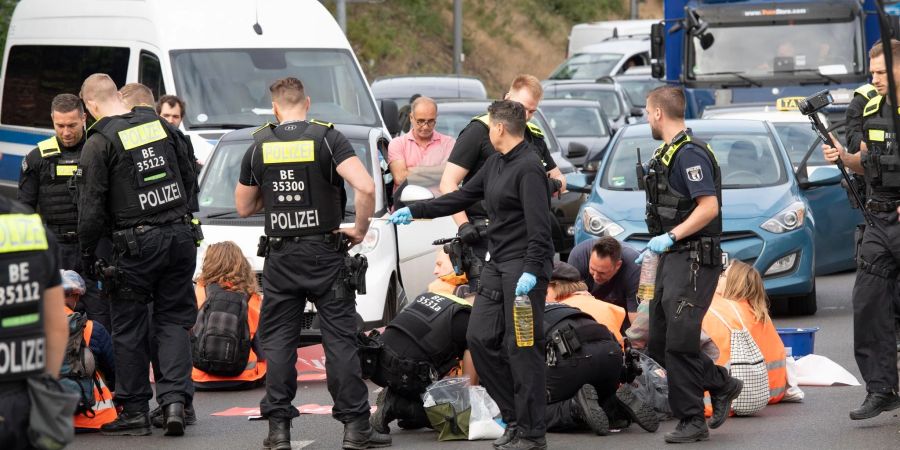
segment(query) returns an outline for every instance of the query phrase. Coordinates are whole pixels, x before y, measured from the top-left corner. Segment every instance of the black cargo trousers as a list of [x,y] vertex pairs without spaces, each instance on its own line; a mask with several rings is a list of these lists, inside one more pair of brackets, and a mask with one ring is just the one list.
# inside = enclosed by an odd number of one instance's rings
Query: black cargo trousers
[[148,372],[153,348],[157,350],[154,361],[158,360],[158,376],[155,380],[157,402],[162,406],[174,403],[190,404],[193,396],[191,348],[189,330],[196,321],[197,307],[192,281],[196,263],[197,247],[190,227],[180,222],[159,226],[142,226],[134,228],[139,250],[135,255],[125,249],[116,248],[112,264],[118,271],[115,290],[112,295],[111,312],[116,370],[116,401],[128,412],[149,412],[148,402],[152,395]]
[[347,252],[335,250],[334,244],[306,240],[297,242],[285,238],[278,246],[270,245],[263,270],[264,298],[261,309],[258,333],[263,351],[267,359],[266,394],[260,403],[261,414],[265,417],[292,419],[300,414],[291,403],[297,392],[297,348],[300,343],[304,310],[307,301],[312,301],[316,306],[326,359],[327,386],[334,402],[332,415],[336,420],[346,423],[369,416],[368,389],[362,378],[356,339],[357,329],[355,294],[337,283],[343,283],[346,270],[344,260]]
[[870,212],[873,223],[865,228],[859,248],[857,261],[858,265],[853,293],[854,329],[854,351],[856,361],[869,393],[889,393],[898,391],[897,351],[895,333],[895,306],[898,300],[898,286],[897,277],[900,272],[900,225],[897,212]]
[[711,303],[722,267],[719,263],[712,266],[699,265],[692,256],[689,249],[669,251],[660,255],[654,296],[649,313],[650,324],[648,348],[650,356],[666,369],[669,389],[669,404],[675,417],[681,419],[704,416],[703,392],[719,393],[731,379],[725,367],[718,366],[707,356],[700,351],[700,337],[703,318]]

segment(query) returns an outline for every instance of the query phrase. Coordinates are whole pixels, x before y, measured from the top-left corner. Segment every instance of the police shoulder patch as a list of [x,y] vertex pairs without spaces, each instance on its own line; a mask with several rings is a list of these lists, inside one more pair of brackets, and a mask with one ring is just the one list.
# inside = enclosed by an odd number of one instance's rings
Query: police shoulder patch
[[697,165],[697,166],[688,167],[686,170],[687,177],[689,181],[695,182],[699,182],[703,179],[703,175],[701,166]]

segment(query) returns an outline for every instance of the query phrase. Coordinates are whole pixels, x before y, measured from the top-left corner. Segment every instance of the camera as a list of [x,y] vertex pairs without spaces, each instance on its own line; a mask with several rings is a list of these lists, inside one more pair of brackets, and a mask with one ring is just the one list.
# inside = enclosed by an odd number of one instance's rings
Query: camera
[[828,90],[822,90],[798,102],[798,110],[804,115],[808,116],[833,103],[833,98]]

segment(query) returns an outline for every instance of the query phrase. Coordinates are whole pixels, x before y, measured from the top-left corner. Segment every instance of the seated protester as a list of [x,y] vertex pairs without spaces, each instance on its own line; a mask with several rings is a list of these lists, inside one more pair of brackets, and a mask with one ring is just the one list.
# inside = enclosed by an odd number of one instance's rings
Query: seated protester
[[[587,427],[598,435],[607,435],[613,422],[615,428],[624,428],[634,421],[647,431],[653,432],[659,427],[659,420],[651,405],[644,404],[632,392],[629,384],[619,385],[627,376],[622,348],[607,327],[597,322],[588,314],[575,307],[551,301],[551,293],[549,289],[544,315],[547,369],[546,373],[547,401],[545,420],[548,432],[569,431]],[[565,263],[556,263],[551,280],[559,278],[559,264]]]
[[606,236],[598,239],[583,242],[575,246],[568,256],[568,263],[576,268],[587,285],[587,290],[592,296],[625,309],[628,314],[628,322],[625,327],[626,329],[635,318],[638,304],[637,295],[640,276],[640,265],[634,262],[640,254],[628,245],[623,246],[614,238]]
[[[389,433],[389,423],[398,419],[398,426],[407,429],[430,427],[423,404],[422,396],[433,381],[442,378],[462,360],[464,374],[473,378],[474,372],[467,349],[466,334],[472,305],[465,300],[450,294],[426,292],[401,311],[386,327],[383,334],[375,338],[382,343],[374,370],[363,366],[363,373],[370,376],[371,381],[383,388],[376,400],[377,409],[370,417],[371,426],[379,433]],[[361,364],[366,365],[366,357],[361,355]]]
[[[783,342],[778,334],[774,325],[768,314],[764,284],[758,271],[751,266],[740,261],[733,261],[723,275],[725,276],[724,290],[721,295],[717,293],[714,297],[709,310],[716,313],[707,313],[702,322],[702,331],[709,336],[720,352],[714,363],[723,366],[728,366],[731,350],[731,331],[728,327],[740,330],[742,322],[759,348],[768,368],[769,390],[769,404],[781,402],[787,388],[787,377],[785,364],[786,352]],[[706,414],[711,415],[711,408],[707,405]],[[716,315],[728,322],[726,326]]]
[[438,173],[442,173],[441,167],[445,164],[455,143],[455,139],[435,131],[436,124],[438,119],[438,106],[433,99],[426,97],[420,97],[411,102],[408,122],[411,126],[410,131],[391,140],[388,147],[388,157],[389,169],[393,177],[395,189],[399,188],[407,180],[411,169],[418,167],[434,167],[438,169]]
[[587,291],[587,287],[578,270],[572,265],[558,261],[554,266],[546,297],[548,302],[559,302],[577,308],[593,317],[595,321],[607,327],[613,334],[619,344],[623,346],[623,338],[621,332],[626,314],[623,308],[613,304],[598,300]]
[[438,278],[428,285],[428,291],[435,293],[444,293],[453,294],[459,296],[461,286],[468,286],[468,280],[466,274],[458,275],[456,274],[449,256],[443,249],[443,247],[439,247],[436,253],[436,259],[433,274]]
[[[83,386],[92,385],[93,405],[76,413],[73,421],[77,432],[98,431],[102,425],[113,421],[118,417],[112,394],[108,386],[115,386],[115,363],[111,335],[99,322],[88,320],[83,316],[74,312],[80,298],[86,291],[85,281],[77,272],[70,270],[61,270],[65,300],[65,308],[69,319],[70,331],[82,330],[83,344],[92,356],[93,364],[88,362],[85,366],[93,366],[93,373],[85,377],[77,377],[72,373],[77,371],[77,365],[66,359],[61,378],[71,378],[65,382],[64,386],[82,391]],[[78,378],[89,378],[83,383],[79,382]],[[69,372],[68,377],[65,372]]]

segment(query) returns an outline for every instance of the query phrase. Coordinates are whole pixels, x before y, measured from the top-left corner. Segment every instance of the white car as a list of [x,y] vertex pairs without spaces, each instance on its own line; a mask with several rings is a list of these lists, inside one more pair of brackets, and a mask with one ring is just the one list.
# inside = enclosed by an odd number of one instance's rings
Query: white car
[[644,38],[611,39],[595,44],[584,46],[550,73],[549,80],[596,80],[603,77],[613,76],[621,74],[631,67],[644,66],[650,66],[650,42],[649,36]]

